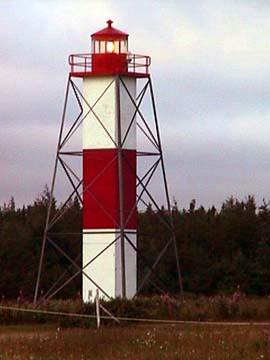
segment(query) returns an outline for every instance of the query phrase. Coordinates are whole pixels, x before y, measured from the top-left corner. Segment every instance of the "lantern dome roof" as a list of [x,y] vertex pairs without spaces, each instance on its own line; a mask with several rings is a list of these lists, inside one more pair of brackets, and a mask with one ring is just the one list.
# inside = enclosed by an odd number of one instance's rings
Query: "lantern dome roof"
[[99,31],[92,34],[91,37],[95,39],[108,39],[108,38],[117,40],[126,39],[130,35],[117,29],[113,27],[112,26],[113,21],[112,20],[108,20],[107,22],[108,26],[105,28]]

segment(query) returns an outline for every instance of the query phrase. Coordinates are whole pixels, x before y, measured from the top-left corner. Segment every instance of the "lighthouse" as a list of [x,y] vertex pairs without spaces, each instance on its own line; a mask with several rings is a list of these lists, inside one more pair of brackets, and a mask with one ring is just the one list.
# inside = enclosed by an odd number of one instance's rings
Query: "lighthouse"
[[[164,292],[156,269],[168,250],[172,245],[175,256],[179,287],[182,292],[182,284],[178,253],[170,202],[153,88],[149,70],[151,60],[148,55],[140,55],[130,52],[128,43],[129,35],[115,28],[112,21],[108,19],[106,28],[91,34],[91,52],[69,55],[70,67],[60,128],[49,202],[35,289],[34,302],[38,302],[42,270],[47,244],[53,247],[60,256],[67,268],[43,295],[43,301],[49,300],[78,277],[82,275],[82,297],[84,302],[93,301],[98,289],[102,298],[109,299],[120,297],[129,299],[142,291],[146,284],[150,284],[155,290]],[[155,241],[157,255],[155,259],[147,259],[138,246],[138,205],[141,211],[147,207],[167,231],[166,242],[159,242],[157,234],[141,234],[145,245],[148,236]],[[72,208],[71,203],[75,199],[80,202],[82,213],[82,229],[80,233],[68,232],[59,234],[57,225],[59,221],[64,222],[66,213]],[[72,189],[58,209],[54,209],[54,192],[57,185],[64,189],[62,172]],[[70,124],[68,114],[71,93],[77,102],[79,113]],[[68,252],[79,238],[82,251],[76,257]],[[83,147],[74,149],[71,141],[79,133]],[[152,192],[153,181],[162,184],[157,194]],[[73,166],[74,158],[79,161],[81,171],[78,173]],[[138,277],[138,257],[143,269]],[[159,200],[162,194],[165,202],[160,207]],[[144,99],[148,99],[148,106],[145,114]]]
[[[137,216],[136,193],[136,111],[136,83],[138,78],[147,77],[150,60],[149,56],[140,56],[132,55],[128,50],[128,34],[117,29],[112,26],[113,21],[108,20],[107,27],[91,35],[92,54],[71,55],[69,59],[71,67],[71,75],[83,78],[83,96],[84,100],[83,111],[83,227],[82,254],[84,271],[92,280],[83,275],[83,301],[90,301],[96,293],[97,285],[103,293],[113,298],[118,297],[131,298],[136,294],[137,286],[137,254],[135,250],[137,246]],[[98,257],[95,261],[90,262],[93,257]]]

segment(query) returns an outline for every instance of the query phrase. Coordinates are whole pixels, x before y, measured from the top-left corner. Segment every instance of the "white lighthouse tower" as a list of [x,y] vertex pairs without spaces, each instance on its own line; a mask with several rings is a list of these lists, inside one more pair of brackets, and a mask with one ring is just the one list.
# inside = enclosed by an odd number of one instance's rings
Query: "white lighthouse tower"
[[[142,290],[146,282],[156,285],[151,279],[160,261],[172,244],[176,257],[176,265],[180,289],[182,288],[180,269],[164,164],[152,84],[149,72],[150,56],[131,54],[128,45],[128,34],[113,27],[112,20],[107,20],[107,27],[91,35],[91,53],[69,55],[70,72],[68,80],[51,189],[51,194],[43,240],[34,299],[35,303],[38,298],[43,260],[47,242],[71,264],[69,268],[48,290],[43,298],[48,300],[78,276],[82,275],[82,297],[85,302],[92,301],[98,288],[102,297],[109,299],[117,297],[131,298]],[[159,168],[158,181],[163,182],[163,191],[166,209],[166,218],[160,217],[168,232],[167,241],[160,246],[156,259],[150,263],[138,250],[137,239],[138,218],[137,207],[139,203],[146,207],[153,203],[153,214],[159,216],[162,212],[157,199],[149,189],[150,183]],[[68,254],[63,246],[64,242],[58,243],[55,231],[55,226],[59,219],[63,219],[70,206],[70,200],[74,197],[80,200],[82,211],[82,262]],[[54,188],[56,183],[59,165],[63,169],[73,189],[61,207],[54,214],[52,210]],[[74,93],[81,112],[66,131],[65,126],[68,100],[70,91]],[[81,124],[82,131],[82,149],[71,151],[66,149],[67,144]],[[82,158],[82,172],[78,176],[66,160],[67,156]],[[147,93],[149,95],[152,118],[152,123],[144,116],[141,106]],[[144,270],[139,284],[137,271],[138,255],[143,259]],[[144,171],[141,175],[138,170],[138,163],[141,158],[152,159],[148,166],[143,166]],[[137,138],[141,135],[151,145],[146,149],[139,148]],[[76,79],[82,79],[82,91],[76,84]],[[65,275],[71,271],[70,267],[75,271],[69,278]],[[71,234],[64,234],[68,244]],[[143,86],[139,86],[139,80],[144,82]]]

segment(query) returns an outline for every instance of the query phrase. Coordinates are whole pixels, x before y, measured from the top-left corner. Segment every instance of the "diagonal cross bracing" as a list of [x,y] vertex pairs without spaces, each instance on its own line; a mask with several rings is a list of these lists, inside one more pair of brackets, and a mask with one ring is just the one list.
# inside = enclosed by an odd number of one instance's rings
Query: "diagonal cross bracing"
[[[80,188],[83,185],[81,177],[77,175],[61,156],[76,156],[81,157],[83,151],[65,151],[65,147],[81,125],[87,116],[92,113],[95,119],[101,126],[106,134],[111,140],[115,147],[123,147],[130,132],[130,130],[135,121],[139,129],[149,142],[157,151],[144,151],[137,149],[137,160],[152,156],[156,157],[156,161],[150,165],[142,176],[136,175],[137,183],[136,187],[138,192],[136,200],[128,215],[123,226],[125,227],[129,219],[136,210],[138,204],[149,205],[144,201],[143,196],[146,195],[157,210],[156,214],[167,228],[170,234],[170,238],[163,247],[153,264],[148,264],[148,262],[129,238],[128,230],[123,233],[124,238],[143,260],[149,270],[144,277],[138,289],[137,293],[141,291],[147,282],[153,283],[155,287],[162,291],[151,279],[152,274],[161,281],[155,271],[161,259],[166,252],[169,246],[173,243],[175,252],[178,272],[179,276],[179,284],[181,277],[178,255],[171,212],[171,208],[166,177],[162,150],[153,91],[151,80],[149,76],[135,101],[126,85],[123,77],[119,76],[118,79],[134,107],[134,111],[119,144],[115,142],[101,119],[95,111],[95,107],[116,80],[116,77],[109,83],[94,103],[91,106],[78,87],[69,76],[68,80],[58,143],[50,196],[50,203],[47,215],[46,223],[43,240],[34,300],[37,301],[41,271],[45,249],[45,242],[47,241],[69,261],[71,265],[77,269],[76,272],[59,287],[56,287],[60,280],[53,285],[51,292],[47,299],[51,298],[70,282],[75,277],[82,273],[85,274],[84,269],[101,255],[121,237],[121,233],[109,244],[85,265],[80,267],[74,260],[49,237],[49,231],[64,215],[69,209],[67,205],[75,194],[83,204],[82,196],[84,192],[90,193],[92,197],[96,197],[91,191],[91,187],[96,180],[106,171],[107,164],[99,174],[81,191]],[[51,212],[52,200],[58,168],[59,164],[63,167],[65,174],[73,189],[65,202],[57,212],[51,219]],[[157,200],[154,197],[149,189],[149,185],[153,177],[160,165],[161,167],[167,205],[170,221],[168,221],[158,214],[161,210]],[[67,106],[70,88],[75,94],[76,100],[81,111],[63,138],[63,129],[66,116]],[[141,107],[142,102],[148,92],[150,92],[150,97],[154,118],[155,133],[153,132],[148,124],[147,119],[142,112]],[[104,210],[106,210],[99,200],[95,199]],[[85,114],[83,114],[83,104],[85,104]],[[101,289],[99,290],[107,296],[109,295]],[[94,285],[99,289],[99,284]]]

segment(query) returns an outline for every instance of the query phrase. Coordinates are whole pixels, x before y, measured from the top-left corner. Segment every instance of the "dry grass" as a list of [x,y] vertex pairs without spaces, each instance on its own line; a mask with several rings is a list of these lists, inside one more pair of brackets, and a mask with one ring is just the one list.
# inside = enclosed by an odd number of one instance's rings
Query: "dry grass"
[[270,359],[270,329],[266,327],[246,326],[188,325],[166,326],[162,325],[154,326],[143,325],[139,326],[133,326],[110,328],[104,327],[99,330],[89,329],[65,329],[45,326],[11,327],[0,327],[0,360],[12,360],[32,359],[49,360],[63,359],[86,360],[104,359],[108,360],[117,359],[155,360],[159,359],[204,360],[235,360],[239,359],[250,360],[265,360]]

